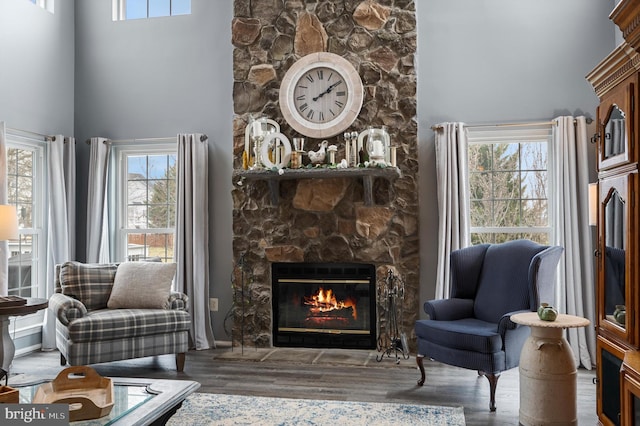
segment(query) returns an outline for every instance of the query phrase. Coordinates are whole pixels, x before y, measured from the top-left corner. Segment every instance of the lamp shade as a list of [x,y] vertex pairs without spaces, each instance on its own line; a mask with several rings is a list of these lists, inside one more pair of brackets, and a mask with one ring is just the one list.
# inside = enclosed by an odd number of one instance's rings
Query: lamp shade
[[588,200],[589,206],[589,226],[597,226],[598,216],[598,207],[599,203],[598,196],[598,183],[590,183],[589,186]]
[[18,221],[17,214],[15,206],[11,205],[0,205],[0,240],[5,240],[14,239],[18,238]]

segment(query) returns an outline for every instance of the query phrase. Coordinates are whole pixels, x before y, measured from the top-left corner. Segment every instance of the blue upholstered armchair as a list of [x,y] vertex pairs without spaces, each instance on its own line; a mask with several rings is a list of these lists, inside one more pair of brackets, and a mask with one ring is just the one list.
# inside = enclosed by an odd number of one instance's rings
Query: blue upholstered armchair
[[524,342],[530,333],[529,327],[513,323],[510,319],[511,314],[536,310],[541,302],[554,304],[555,270],[564,248],[543,246],[528,240],[516,240],[499,244],[483,244],[457,250],[451,253],[451,298],[427,301],[423,306],[430,319],[417,321],[415,325],[418,347],[417,363],[421,373],[418,385],[423,385],[425,381],[423,358],[427,357],[446,364],[474,370],[488,378],[490,386],[490,410],[495,411],[495,391],[500,373],[519,365],[520,353]]

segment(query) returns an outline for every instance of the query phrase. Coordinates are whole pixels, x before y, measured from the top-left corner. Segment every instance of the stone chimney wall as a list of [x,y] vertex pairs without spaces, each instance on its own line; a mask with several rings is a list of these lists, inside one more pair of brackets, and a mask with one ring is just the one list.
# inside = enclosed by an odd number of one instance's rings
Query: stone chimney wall
[[[373,205],[365,204],[362,178],[332,178],[328,169],[326,178],[271,181],[233,179],[233,255],[236,268],[232,281],[235,305],[232,312],[234,345],[243,339],[246,345],[271,346],[271,262],[358,262],[376,264],[379,285],[383,284],[388,270],[392,269],[406,284],[401,328],[411,339],[419,308],[419,259],[418,186],[415,55],[417,38],[414,1],[406,0],[235,0],[232,27],[233,54],[234,168],[241,170],[245,128],[251,117],[267,116],[280,124],[282,133],[290,138],[297,136],[282,117],[278,103],[280,81],[290,66],[306,54],[321,51],[336,53],[350,61],[358,70],[365,88],[363,108],[350,130],[364,131],[370,125],[388,127],[392,145],[397,146],[397,162],[402,176],[394,180],[375,178],[373,184]],[[344,139],[339,135],[328,140],[339,147],[337,160],[344,158]],[[278,205],[271,205],[270,188],[280,192]],[[307,139],[306,150],[316,150],[320,141]]]

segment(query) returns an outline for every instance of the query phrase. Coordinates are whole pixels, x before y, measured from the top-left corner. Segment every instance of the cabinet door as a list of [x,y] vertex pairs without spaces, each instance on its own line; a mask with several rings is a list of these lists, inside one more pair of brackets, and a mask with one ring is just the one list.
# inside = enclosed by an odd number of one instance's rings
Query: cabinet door
[[637,257],[637,208],[636,191],[638,176],[634,170],[626,173],[601,179],[599,183],[600,201],[598,235],[599,255],[598,282],[598,324],[600,329],[604,329],[636,348],[640,342],[638,334],[638,287],[636,279]]
[[[627,364],[628,355],[627,353],[622,368],[622,379],[621,412],[622,424],[632,426],[640,426],[640,383],[638,373],[640,373],[636,370],[637,364],[635,366]],[[637,352],[635,352],[633,357],[637,362]]]
[[598,170],[605,170],[635,161],[635,136],[634,132],[635,120],[635,109],[633,104],[635,100],[635,93],[637,86],[637,74],[635,74],[604,95],[598,109],[599,140],[598,147]]
[[605,339],[599,336],[597,340],[597,387],[597,412],[600,423],[606,426],[621,425],[621,377],[620,373],[624,355],[624,349]]

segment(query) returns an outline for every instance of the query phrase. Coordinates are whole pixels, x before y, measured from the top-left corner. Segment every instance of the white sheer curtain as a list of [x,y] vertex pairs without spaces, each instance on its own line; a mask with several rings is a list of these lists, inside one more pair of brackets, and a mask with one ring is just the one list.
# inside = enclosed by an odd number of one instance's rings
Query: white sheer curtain
[[[48,165],[49,223],[46,286],[46,295],[48,299],[55,291],[55,265],[75,259],[75,222],[76,171],[75,138],[66,138],[62,135],[56,135],[49,144]],[[51,311],[46,309],[43,328],[42,347],[46,350],[55,348],[55,317]]]
[[208,168],[208,142],[206,134],[178,134],[177,143],[178,148],[176,228],[175,247],[175,259],[177,263],[176,282],[176,289],[186,294],[189,298],[189,309],[192,319],[190,334],[193,347],[198,350],[216,347],[210,320],[209,303],[209,263]]
[[108,170],[108,166],[111,146],[105,138],[94,137],[90,139],[90,157],[88,178],[87,211],[86,254],[86,262],[91,263],[106,263],[110,262],[109,248],[107,202]]
[[[568,314],[588,318],[594,325],[595,317],[593,262],[590,237],[591,233],[588,222],[588,172],[589,168],[588,157],[589,147],[585,117],[562,116],[555,119],[552,144],[556,181],[553,185],[557,192],[555,198],[555,206],[556,229],[555,244],[562,246],[565,250],[558,267],[559,276],[558,287],[558,309]],[[572,328],[567,330],[567,338],[572,349],[576,365],[581,365],[590,370],[595,363],[595,329],[591,326],[582,328]]]
[[[0,124],[0,178],[1,182],[0,187],[0,204],[7,204],[8,200],[7,175],[7,160],[6,129],[6,125],[3,120]],[[8,260],[9,256],[8,241],[0,241],[0,295],[8,295]]]
[[450,291],[450,253],[454,250],[465,247],[470,245],[468,190],[467,151],[467,138],[463,123],[441,123],[436,126],[435,143],[438,204],[439,219],[438,252],[438,259],[435,298],[448,298]]

